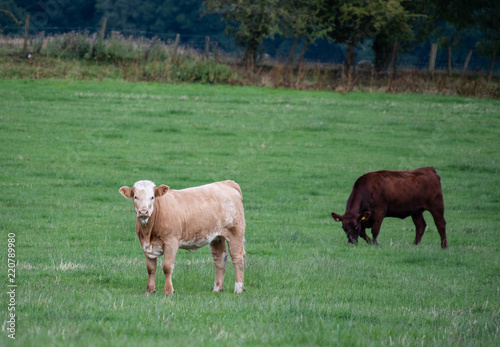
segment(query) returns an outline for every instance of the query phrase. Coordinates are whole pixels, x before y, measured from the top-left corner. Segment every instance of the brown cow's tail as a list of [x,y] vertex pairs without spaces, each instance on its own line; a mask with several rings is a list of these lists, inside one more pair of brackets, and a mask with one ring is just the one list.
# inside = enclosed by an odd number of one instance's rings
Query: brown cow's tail
[[228,185],[238,191],[241,197],[242,197],[242,192],[240,186],[235,182],[231,180],[227,180],[223,182]]

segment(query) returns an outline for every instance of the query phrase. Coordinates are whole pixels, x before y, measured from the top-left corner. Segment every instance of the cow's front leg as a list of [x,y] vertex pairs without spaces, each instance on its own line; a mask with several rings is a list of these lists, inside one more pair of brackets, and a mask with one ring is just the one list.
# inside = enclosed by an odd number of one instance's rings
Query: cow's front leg
[[365,240],[368,244],[372,244],[372,240],[370,239],[366,233],[366,228],[363,226],[362,225],[359,236]]
[[175,258],[178,250],[178,242],[165,242],[163,246],[164,250],[164,258],[162,266],[165,276],[165,280],[164,295],[170,295],[174,293],[172,281],[172,274],[174,267]]
[[412,219],[415,225],[416,229],[416,235],[415,239],[414,244],[417,245],[421,242],[422,237],[426,229],[427,225],[423,216],[423,212],[419,212],[413,215],[412,214]]
[[146,262],[148,275],[147,288],[145,294],[149,295],[155,292],[155,276],[157,265],[157,260],[155,259],[151,259],[146,256]]

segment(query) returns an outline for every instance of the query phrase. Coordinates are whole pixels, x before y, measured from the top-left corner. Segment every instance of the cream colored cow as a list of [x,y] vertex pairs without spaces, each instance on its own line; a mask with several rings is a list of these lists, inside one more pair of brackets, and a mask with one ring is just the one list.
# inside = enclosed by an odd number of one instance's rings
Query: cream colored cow
[[219,292],[223,290],[223,286],[227,254],[225,243],[227,241],[231,258],[235,269],[235,293],[241,293],[244,289],[244,268],[245,258],[244,241],[245,223],[241,189],[238,184],[233,181],[217,182],[201,186],[179,190],[170,189],[165,185],[156,186],[152,181],[137,181],[132,188],[125,186],[118,190],[124,197],[132,199],[137,216],[136,225],[136,232],[145,255],[148,274],[146,294],[155,293],[155,275],[158,257],[164,255],[162,267],[166,278],[164,290],[165,295],[173,294],[174,290],[171,279],[175,257],[179,248],[194,251],[210,243],[215,266],[215,278],[213,291]]

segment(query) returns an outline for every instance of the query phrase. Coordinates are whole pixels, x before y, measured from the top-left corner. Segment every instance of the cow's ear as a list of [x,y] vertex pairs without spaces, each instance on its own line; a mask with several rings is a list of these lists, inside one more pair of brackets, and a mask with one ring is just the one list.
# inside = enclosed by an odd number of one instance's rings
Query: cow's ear
[[361,214],[360,215],[359,220],[362,221],[368,220],[371,215],[371,213],[372,212],[366,211]]
[[156,187],[155,192],[155,197],[160,197],[166,194],[169,189],[169,187],[165,185],[161,185],[158,187]]
[[126,198],[132,198],[134,194],[133,190],[134,189],[127,186],[124,186],[119,189],[120,194],[121,194]]
[[331,212],[331,215],[334,220],[338,222],[341,221],[342,221],[342,216],[337,214],[333,212]]

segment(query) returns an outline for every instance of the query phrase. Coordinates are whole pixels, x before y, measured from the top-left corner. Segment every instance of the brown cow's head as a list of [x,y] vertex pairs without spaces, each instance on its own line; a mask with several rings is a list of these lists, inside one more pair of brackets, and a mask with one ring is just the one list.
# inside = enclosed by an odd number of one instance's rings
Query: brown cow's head
[[146,224],[153,213],[154,209],[154,202],[155,198],[162,196],[169,190],[169,187],[165,185],[160,185],[158,188],[152,181],[142,180],[144,181],[139,181],[134,184],[133,188],[126,186],[120,187],[119,192],[126,198],[133,198],[134,206],[137,216],[142,224]]
[[371,213],[367,211],[360,214],[354,214],[350,212],[347,212],[343,215],[339,215],[333,212],[331,214],[334,220],[338,222],[342,220],[342,227],[344,230],[349,241],[347,242],[357,244],[358,242],[358,237],[362,226],[362,222],[366,220],[370,217]]

